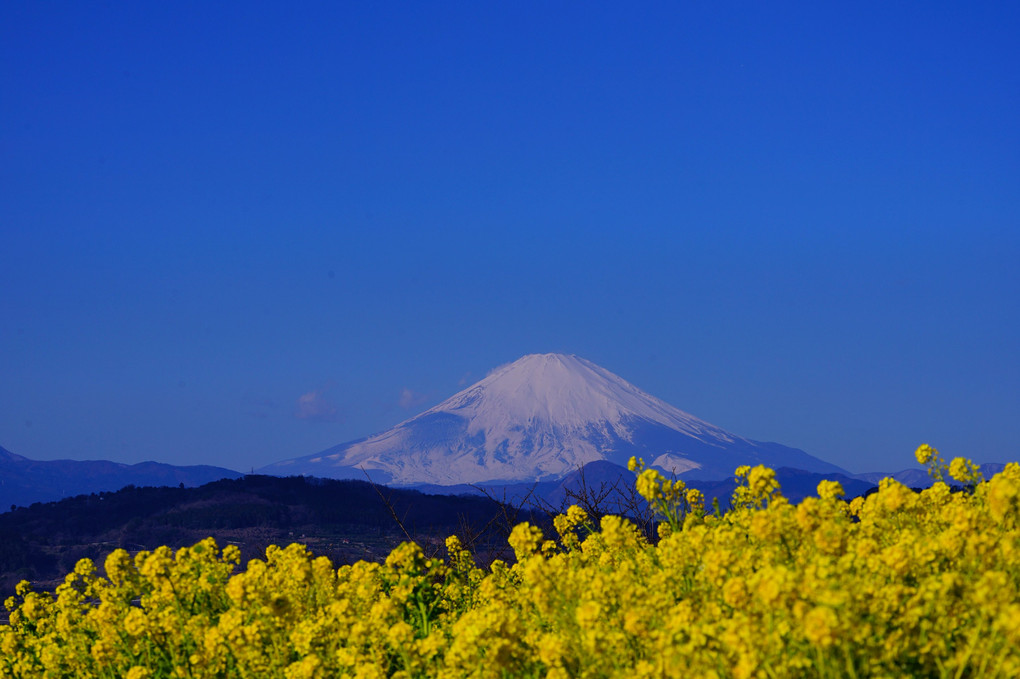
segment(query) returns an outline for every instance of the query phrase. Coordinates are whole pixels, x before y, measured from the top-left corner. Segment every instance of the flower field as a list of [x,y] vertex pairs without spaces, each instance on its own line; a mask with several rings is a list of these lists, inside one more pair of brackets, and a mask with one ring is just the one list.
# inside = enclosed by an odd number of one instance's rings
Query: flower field
[[795,505],[785,501],[770,468],[738,468],[739,485],[728,512],[705,512],[701,494],[632,460],[638,491],[660,513],[659,537],[649,541],[626,519],[607,515],[596,527],[577,506],[555,518],[555,536],[528,524],[517,525],[510,537],[517,563],[479,568],[455,536],[448,539],[446,559],[427,558],[413,542],[398,546],[382,564],[361,562],[338,569],[298,544],[271,549],[237,573],[239,553],[232,545],[220,550],[211,538],[174,552],[165,547],[132,556],[120,549],[107,556],[102,572],[84,559],[52,594],[35,592],[24,582],[6,603],[11,623],[0,627],[0,677],[536,677],[1020,677],[1020,465],[1014,463],[986,482],[970,462],[958,458],[947,466],[933,449],[922,445],[916,455],[939,478],[952,477],[963,490],[941,481],[919,493],[886,479],[876,493],[846,503],[836,482],[821,482],[816,496]]

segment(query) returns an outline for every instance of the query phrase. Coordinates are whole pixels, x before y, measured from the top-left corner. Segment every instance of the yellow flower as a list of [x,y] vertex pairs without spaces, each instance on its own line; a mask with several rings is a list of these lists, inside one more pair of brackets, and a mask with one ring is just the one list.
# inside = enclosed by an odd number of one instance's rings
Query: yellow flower
[[588,516],[584,509],[576,505],[572,505],[568,508],[566,516],[568,520],[574,527],[582,524],[588,520]]
[[97,663],[101,666],[105,666],[110,664],[116,656],[116,651],[109,643],[103,640],[98,640],[91,646],[90,653]]
[[732,577],[727,579],[723,587],[722,594],[724,601],[730,606],[734,608],[741,608],[747,604],[749,600],[749,594],[746,583],[742,577]]
[[123,621],[124,630],[131,636],[140,636],[146,633],[149,629],[148,621],[141,609],[133,608],[127,614]]
[[993,478],[988,485],[988,506],[991,517],[997,522],[1002,522],[1011,516],[1015,520],[1018,501],[1020,497],[1020,484],[1001,474]]
[[929,461],[931,461],[936,452],[929,444],[922,444],[915,450],[915,457],[918,463],[922,465],[927,465]]
[[294,662],[287,666],[284,672],[285,679],[319,679],[326,676],[322,667],[322,660],[314,654],[310,654],[301,659]]
[[638,476],[636,482],[636,490],[647,501],[651,502],[663,498],[662,484],[663,478],[661,474],[656,470],[648,468],[641,472]]
[[838,619],[834,611],[826,606],[819,606],[811,610],[804,618],[804,636],[812,643],[824,647],[830,646],[836,641],[837,635]]
[[819,497],[824,500],[834,500],[844,496],[844,490],[839,482],[828,480],[821,480],[817,487],[817,492]]
[[594,601],[587,601],[579,606],[576,610],[575,615],[577,623],[582,628],[591,628],[597,624],[601,610],[600,605]]
[[979,468],[976,464],[965,458],[959,457],[955,457],[951,462],[949,466],[949,473],[952,478],[962,483],[971,484],[977,483],[984,480]]
[[518,559],[523,559],[533,554],[538,550],[543,538],[542,531],[538,528],[531,525],[526,522],[514,527],[508,540],[509,544],[513,548]]

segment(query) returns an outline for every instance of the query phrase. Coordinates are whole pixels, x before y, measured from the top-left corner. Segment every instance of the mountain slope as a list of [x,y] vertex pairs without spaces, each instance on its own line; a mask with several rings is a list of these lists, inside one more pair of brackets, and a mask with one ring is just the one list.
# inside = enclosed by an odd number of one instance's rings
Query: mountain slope
[[318,454],[287,460],[262,468],[259,472],[282,475],[300,474],[337,478],[370,478],[378,482],[397,485],[478,483],[553,480],[600,459],[624,466],[631,455],[641,456],[652,465],[688,478],[716,479],[730,477],[736,465],[761,463],[827,473],[844,471],[797,449],[745,439],[690,415],[644,392],[608,370],[579,357],[559,354],[531,354],[492,372],[489,376],[436,406],[384,432],[330,448]]

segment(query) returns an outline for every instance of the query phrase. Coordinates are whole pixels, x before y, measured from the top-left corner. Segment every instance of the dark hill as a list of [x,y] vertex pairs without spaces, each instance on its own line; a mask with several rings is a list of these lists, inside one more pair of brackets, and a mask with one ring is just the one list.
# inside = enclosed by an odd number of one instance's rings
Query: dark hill
[[212,534],[221,546],[232,543],[242,548],[243,561],[262,556],[268,544],[306,543],[315,554],[328,556],[338,565],[360,559],[379,560],[401,541],[414,538],[428,553],[441,553],[446,536],[457,533],[475,552],[480,561],[509,557],[506,536],[516,522],[535,518],[486,497],[437,495],[377,486],[364,481],[252,475],[237,479],[223,479],[197,488],[129,486],[114,492],[92,493],[45,504],[39,503],[0,514],[0,596],[8,595],[20,579],[30,579],[38,588],[50,589],[85,556],[100,564],[108,553],[119,547],[133,552],[166,544],[174,548],[190,545]]

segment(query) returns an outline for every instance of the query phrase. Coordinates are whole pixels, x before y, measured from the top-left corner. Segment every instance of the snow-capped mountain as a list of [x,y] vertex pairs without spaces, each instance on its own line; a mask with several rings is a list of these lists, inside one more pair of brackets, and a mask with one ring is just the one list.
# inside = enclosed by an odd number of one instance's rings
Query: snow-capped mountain
[[558,479],[590,462],[604,460],[625,466],[631,455],[643,457],[647,463],[686,478],[719,479],[731,476],[735,467],[744,464],[762,464],[828,473],[844,471],[798,449],[744,439],[690,415],[644,392],[608,370],[577,356],[558,354],[532,354],[493,371],[487,377],[432,408],[381,433],[334,447],[317,454],[284,461],[260,469],[260,473],[345,478],[366,478],[392,485],[485,483]]

